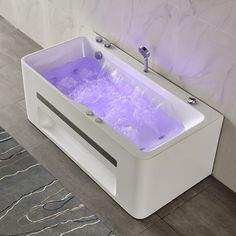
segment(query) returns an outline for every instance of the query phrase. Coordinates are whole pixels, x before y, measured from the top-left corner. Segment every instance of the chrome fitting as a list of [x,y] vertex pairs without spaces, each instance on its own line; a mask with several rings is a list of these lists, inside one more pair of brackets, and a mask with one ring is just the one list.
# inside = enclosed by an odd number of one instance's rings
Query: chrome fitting
[[140,46],[138,49],[140,54],[143,56],[144,60],[144,72],[148,72],[148,58],[150,57],[150,53],[148,49],[144,46]]
[[103,42],[103,38],[100,36],[96,36],[95,40],[97,41],[95,42],[102,43]]
[[105,40],[104,45],[104,47],[109,48],[110,48],[112,44],[110,44],[112,43],[107,40]]
[[189,104],[193,105],[197,103],[197,99],[193,97],[189,97],[187,101]]

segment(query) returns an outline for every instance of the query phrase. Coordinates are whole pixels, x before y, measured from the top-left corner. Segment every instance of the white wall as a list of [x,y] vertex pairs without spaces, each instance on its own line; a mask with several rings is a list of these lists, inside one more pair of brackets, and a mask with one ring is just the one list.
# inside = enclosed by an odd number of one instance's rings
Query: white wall
[[236,192],[236,0],[128,0],[0,0],[0,14],[18,28],[44,47],[51,45],[78,35],[86,28],[90,28],[102,34],[137,58],[141,59],[137,52],[137,47],[142,43],[151,50],[151,67],[165,75],[174,82],[224,114],[226,118],[224,124],[214,169],[214,176]]

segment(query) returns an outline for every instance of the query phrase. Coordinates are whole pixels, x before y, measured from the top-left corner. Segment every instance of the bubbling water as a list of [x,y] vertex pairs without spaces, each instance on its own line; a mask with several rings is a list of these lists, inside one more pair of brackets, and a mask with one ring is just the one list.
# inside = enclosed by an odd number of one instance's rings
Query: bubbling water
[[74,101],[83,105],[93,112],[139,149],[143,151],[151,151],[162,143],[175,136],[183,130],[184,126],[164,110],[163,104],[167,102],[164,99],[154,102],[147,98],[148,88],[135,84],[129,83],[129,76],[125,74],[112,64],[108,64],[102,65],[94,59],[85,57],[66,64],[62,66],[42,73],[46,79],[66,96]]

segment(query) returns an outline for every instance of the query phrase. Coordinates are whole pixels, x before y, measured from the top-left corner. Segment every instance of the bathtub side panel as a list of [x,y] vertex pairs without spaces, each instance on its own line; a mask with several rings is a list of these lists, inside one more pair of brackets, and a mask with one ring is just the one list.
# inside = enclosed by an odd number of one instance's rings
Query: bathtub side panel
[[[25,100],[26,106],[27,116],[30,121],[32,121],[36,120],[36,115],[38,114],[34,113],[34,112],[36,104],[34,99],[32,97],[35,93],[36,95],[35,86],[37,86],[37,81],[38,79],[34,72],[27,66],[23,59],[21,61],[22,66],[23,84],[24,88]],[[47,92],[46,90],[45,92]]]
[[143,161],[139,161],[139,166],[136,173],[137,181],[136,192],[137,196],[133,196],[136,200],[134,209],[129,210],[131,215],[139,219],[145,218],[165,205],[211,174],[212,172],[213,166],[223,119],[222,117],[211,124],[166,150],[150,160]]
[[[114,199],[122,206],[129,206],[132,210],[134,207],[134,196],[137,196],[136,189],[130,187],[136,185],[137,180],[133,173],[136,173],[138,163],[135,158],[123,149],[110,137],[99,131],[94,121],[95,117],[85,117],[77,108],[72,106],[58,91],[51,86],[42,78],[26,65],[22,63],[23,67],[23,75],[27,113],[29,120],[61,149],[82,169]],[[113,165],[102,156],[59,117],[54,114],[50,109],[37,99],[37,91],[66,116],[72,122],[94,140],[117,161],[117,168]],[[91,155],[89,158],[89,152]]]

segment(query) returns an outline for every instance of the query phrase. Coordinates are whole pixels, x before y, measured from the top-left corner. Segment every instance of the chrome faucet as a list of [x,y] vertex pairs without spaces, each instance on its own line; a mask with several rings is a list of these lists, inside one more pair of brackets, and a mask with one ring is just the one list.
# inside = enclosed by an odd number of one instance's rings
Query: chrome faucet
[[144,60],[144,72],[148,72],[148,58],[150,57],[150,53],[148,49],[144,46],[140,46],[139,49],[140,54],[143,56]]

